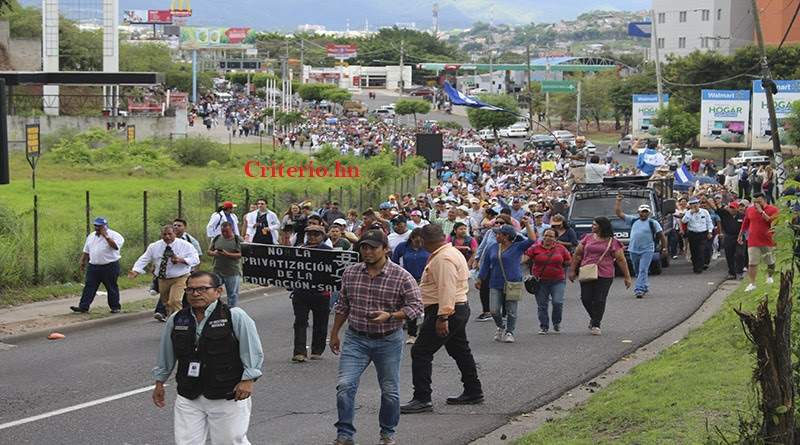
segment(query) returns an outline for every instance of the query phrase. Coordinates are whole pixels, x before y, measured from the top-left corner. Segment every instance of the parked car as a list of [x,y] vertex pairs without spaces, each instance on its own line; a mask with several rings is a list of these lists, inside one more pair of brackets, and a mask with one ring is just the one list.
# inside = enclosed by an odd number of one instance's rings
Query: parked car
[[372,114],[376,117],[378,117],[391,118],[395,116],[395,112],[393,110],[389,109],[377,109],[372,112]]
[[481,154],[483,150],[483,146],[476,144],[464,144],[459,147],[459,153],[463,155],[468,155],[471,159]]
[[475,88],[469,91],[471,92],[468,94],[472,96],[486,93],[489,93],[489,90],[485,88]]
[[534,134],[528,141],[529,144],[538,149],[554,149],[556,146],[556,142],[554,137],[548,134]]
[[495,135],[493,130],[489,129],[483,129],[478,132],[478,136],[481,140],[486,141],[494,141],[495,139]]
[[[668,163],[673,163],[677,164],[677,162],[681,157],[681,148],[673,144],[666,144],[661,150],[661,152],[664,156]],[[693,158],[693,152],[688,148],[683,148],[683,155],[685,159],[689,160]]]
[[561,143],[565,142],[567,143],[574,142],[575,138],[574,134],[568,131],[564,130],[556,130],[552,132],[554,133],[553,134],[557,139]]
[[434,95],[436,91],[433,87],[422,87],[415,90],[413,90],[408,94],[411,96],[425,96]]
[[770,164],[770,158],[766,156],[761,152],[757,150],[746,150],[738,153],[738,155],[730,159],[736,164],[743,164],[749,162],[752,164]]
[[633,152],[631,147],[635,142],[636,140],[632,134],[626,134],[623,138],[619,140],[617,145],[618,153],[627,153],[629,154]]
[[515,124],[509,127],[501,128],[498,132],[499,136],[508,138],[523,137],[527,137],[527,129],[521,126]]

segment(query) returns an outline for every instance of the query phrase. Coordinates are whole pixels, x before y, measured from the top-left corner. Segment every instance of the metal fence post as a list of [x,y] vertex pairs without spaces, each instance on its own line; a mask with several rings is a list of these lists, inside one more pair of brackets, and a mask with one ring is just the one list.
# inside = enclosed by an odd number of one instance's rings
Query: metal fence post
[[343,203],[343,187],[340,186],[339,195],[339,197],[340,209]]
[[88,189],[85,194],[86,198],[85,199],[85,207],[86,229],[86,236],[88,236],[90,232],[90,221],[91,223],[90,214],[90,192]]
[[[38,195],[34,195],[34,211],[33,215],[34,223],[34,268],[33,279],[34,285],[39,285],[39,249],[38,226]],[[88,197],[88,191],[87,194]]]
[[214,207],[215,211],[219,208],[219,189],[215,189],[215,203]]
[[332,194],[332,190],[330,186],[328,189],[328,194],[327,198],[329,202],[331,199]]
[[178,190],[178,218],[182,218],[182,191],[180,190]]
[[143,245],[145,251],[148,247],[147,224],[147,193],[146,189],[143,193]]
[[359,211],[363,211],[363,185],[360,185],[359,188],[359,194],[358,209]]
[[245,189],[245,204],[244,208],[245,214],[249,212],[250,197],[250,193],[249,188],[247,189]]

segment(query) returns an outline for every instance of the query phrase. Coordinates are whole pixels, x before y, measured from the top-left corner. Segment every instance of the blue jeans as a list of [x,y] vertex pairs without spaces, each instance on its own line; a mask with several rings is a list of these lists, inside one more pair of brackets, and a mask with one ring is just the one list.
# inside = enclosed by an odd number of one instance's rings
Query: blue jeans
[[337,389],[337,400],[338,420],[335,424],[337,431],[337,437],[353,440],[356,432],[353,422],[355,414],[355,400],[361,376],[371,362],[374,363],[381,391],[381,404],[379,414],[380,436],[394,436],[400,417],[400,404],[398,384],[404,337],[403,331],[399,330],[382,339],[372,339],[357,335],[348,329],[341,350],[339,365]]
[[225,288],[227,297],[227,305],[231,307],[236,307],[238,302],[239,282],[239,275],[232,276],[219,276]]
[[630,255],[637,278],[634,287],[634,292],[644,292],[648,290],[649,286],[647,279],[648,279],[649,268],[653,258],[654,252],[637,253],[631,252]]
[[[517,320],[517,315],[518,301],[511,301],[505,300],[505,297],[504,289],[496,289],[492,288],[490,291],[490,311],[493,319],[498,328],[504,328],[509,333],[513,333]],[[507,319],[504,325],[501,312],[504,300],[505,302],[506,317]]]
[[541,280],[539,289],[535,296],[538,307],[538,317],[541,329],[545,330],[549,329],[550,320],[548,314],[549,303],[552,298],[552,323],[555,325],[561,323],[562,319],[564,297],[566,284],[566,280]]

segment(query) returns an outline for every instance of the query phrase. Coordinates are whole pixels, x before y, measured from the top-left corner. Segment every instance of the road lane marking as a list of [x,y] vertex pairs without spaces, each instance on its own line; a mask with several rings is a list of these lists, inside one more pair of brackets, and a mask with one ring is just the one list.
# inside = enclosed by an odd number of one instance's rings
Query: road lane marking
[[92,401],[79,404],[34,416],[6,423],[0,425],[0,430],[1,430],[28,423],[37,421],[78,410],[94,406],[112,401],[153,390],[156,385],[152,385],[147,387],[141,388],[126,392],[110,396]]

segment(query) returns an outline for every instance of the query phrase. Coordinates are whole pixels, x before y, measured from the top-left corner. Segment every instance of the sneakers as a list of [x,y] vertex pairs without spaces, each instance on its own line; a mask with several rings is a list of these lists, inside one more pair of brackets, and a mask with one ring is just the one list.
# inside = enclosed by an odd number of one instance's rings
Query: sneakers
[[750,292],[755,290],[756,288],[756,286],[755,285],[751,283],[750,285],[749,283],[745,290],[745,292]]
[[339,437],[338,437],[333,441],[332,445],[355,445],[355,442],[352,440]]
[[292,357],[292,361],[295,362],[301,363],[302,362],[306,362],[309,360],[308,359],[305,355],[301,354],[297,354]]
[[736,279],[736,276],[732,274],[728,274],[725,278],[725,280],[732,280]]
[[598,327],[592,327],[590,332],[592,336],[593,335],[601,335],[602,333],[600,328]]
[[643,298],[644,294],[644,292],[640,291],[636,291],[634,295],[635,295],[635,298],[639,299]]
[[155,319],[161,322],[166,322],[167,317],[165,315],[158,312],[157,312],[155,313],[154,314],[154,319]]
[[773,277],[769,276],[765,279],[766,284],[774,284],[774,280]]
[[313,354],[313,352],[310,356],[310,359],[313,360],[322,360],[322,354]]
[[396,445],[397,443],[393,437],[392,436],[384,435],[386,436],[381,436],[379,443],[379,445]]
[[553,327],[554,332],[556,333],[560,333],[561,331],[560,324],[554,324]]
[[491,313],[487,312],[483,312],[485,313],[481,313],[478,317],[476,317],[475,321],[479,322],[488,321],[492,319]]
[[112,309],[111,308],[110,313],[115,314],[120,313],[121,309]]
[[672,258],[674,260],[678,259],[678,255],[673,255]]
[[509,332],[506,332],[503,338],[503,342],[508,343],[514,343],[515,341],[513,334]]
[[409,344],[414,344],[416,340],[416,337],[414,336],[409,336],[405,343],[411,345]]
[[502,341],[505,333],[505,328],[497,328],[494,336],[494,340],[498,342]]
[[548,333],[548,329],[546,328],[542,328],[538,333],[538,335],[546,335]]
[[150,296],[153,297],[157,297],[159,294],[159,292],[153,289],[150,289],[149,292]]

